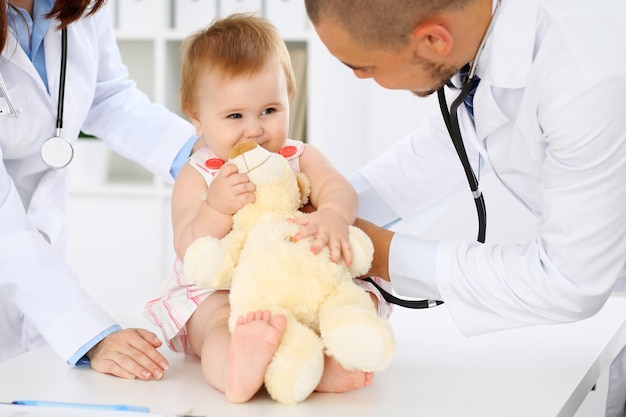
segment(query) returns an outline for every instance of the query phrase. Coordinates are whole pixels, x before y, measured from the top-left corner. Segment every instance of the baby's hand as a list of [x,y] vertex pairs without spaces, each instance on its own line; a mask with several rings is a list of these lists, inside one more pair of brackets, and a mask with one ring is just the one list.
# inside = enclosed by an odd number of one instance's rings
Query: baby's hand
[[220,169],[217,175],[211,183],[207,192],[206,200],[209,205],[222,213],[232,215],[247,204],[255,201],[255,185],[249,179],[247,175],[238,173],[237,167],[232,164],[224,164]]
[[311,249],[314,254],[318,254],[324,246],[328,246],[331,260],[336,263],[343,257],[346,265],[350,266],[352,261],[352,254],[348,236],[348,225],[344,218],[334,211],[327,209],[319,209],[305,217],[289,220],[301,226],[295,237],[296,241],[311,236],[315,237]]

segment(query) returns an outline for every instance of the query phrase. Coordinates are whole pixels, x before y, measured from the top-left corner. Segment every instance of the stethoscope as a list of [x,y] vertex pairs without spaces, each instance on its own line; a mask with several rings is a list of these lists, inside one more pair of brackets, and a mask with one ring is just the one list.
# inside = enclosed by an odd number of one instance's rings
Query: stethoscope
[[[495,17],[502,0],[497,0],[490,23],[471,64],[466,78],[462,82],[461,91],[448,109],[443,85],[437,92],[441,112],[449,134],[462,165],[476,206],[478,221],[478,233],[477,242],[485,243],[486,227],[486,208],[483,195],[479,187],[479,183],[467,156],[460,129],[457,110],[475,87],[478,81],[475,77],[478,62],[495,21]],[[375,286],[387,302],[411,309],[433,308],[444,303],[439,300],[407,300],[396,297],[383,289],[370,278],[363,279]]]
[[[58,169],[66,167],[71,161],[74,155],[74,150],[70,141],[61,135],[63,124],[64,98],[66,78],[67,56],[67,28],[63,28],[61,34],[61,58],[60,77],[59,92],[57,106],[57,111],[56,130],[55,135],[46,140],[41,149],[41,157],[45,164],[51,168]],[[11,101],[9,94],[1,74],[0,75],[0,88],[9,108],[7,116],[20,117],[20,112]]]

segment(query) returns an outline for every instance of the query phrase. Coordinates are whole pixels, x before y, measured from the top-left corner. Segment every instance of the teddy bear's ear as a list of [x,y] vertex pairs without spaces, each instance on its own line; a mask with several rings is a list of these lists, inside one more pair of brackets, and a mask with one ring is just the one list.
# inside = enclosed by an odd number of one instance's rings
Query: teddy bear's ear
[[300,172],[296,172],[296,176],[298,187],[300,192],[301,200],[301,206],[307,205],[310,192],[311,192],[310,187],[310,182],[304,173]]

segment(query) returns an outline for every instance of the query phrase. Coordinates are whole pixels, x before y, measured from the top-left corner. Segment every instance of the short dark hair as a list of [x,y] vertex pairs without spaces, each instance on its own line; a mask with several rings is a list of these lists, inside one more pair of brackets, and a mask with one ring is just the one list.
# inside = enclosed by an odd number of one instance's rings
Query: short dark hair
[[399,49],[407,43],[412,32],[422,21],[428,17],[445,10],[454,10],[462,8],[475,0],[305,0],[306,10],[311,21],[315,26],[323,19],[328,18],[342,25],[354,41],[365,46]]

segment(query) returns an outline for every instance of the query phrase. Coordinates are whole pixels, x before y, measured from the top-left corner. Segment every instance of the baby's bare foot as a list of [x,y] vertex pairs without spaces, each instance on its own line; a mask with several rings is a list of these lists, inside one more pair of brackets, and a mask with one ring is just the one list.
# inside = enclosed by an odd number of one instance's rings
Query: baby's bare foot
[[272,319],[270,311],[266,310],[247,313],[247,317],[239,317],[231,338],[225,393],[228,400],[234,403],[240,403],[248,401],[262,387],[266,370],[276,350],[286,327],[286,317],[282,315],[277,315]]
[[321,380],[316,389],[317,392],[340,393],[354,390],[362,388],[371,384],[374,376],[373,372],[367,372],[355,370],[346,370],[332,357],[326,355],[324,371]]

